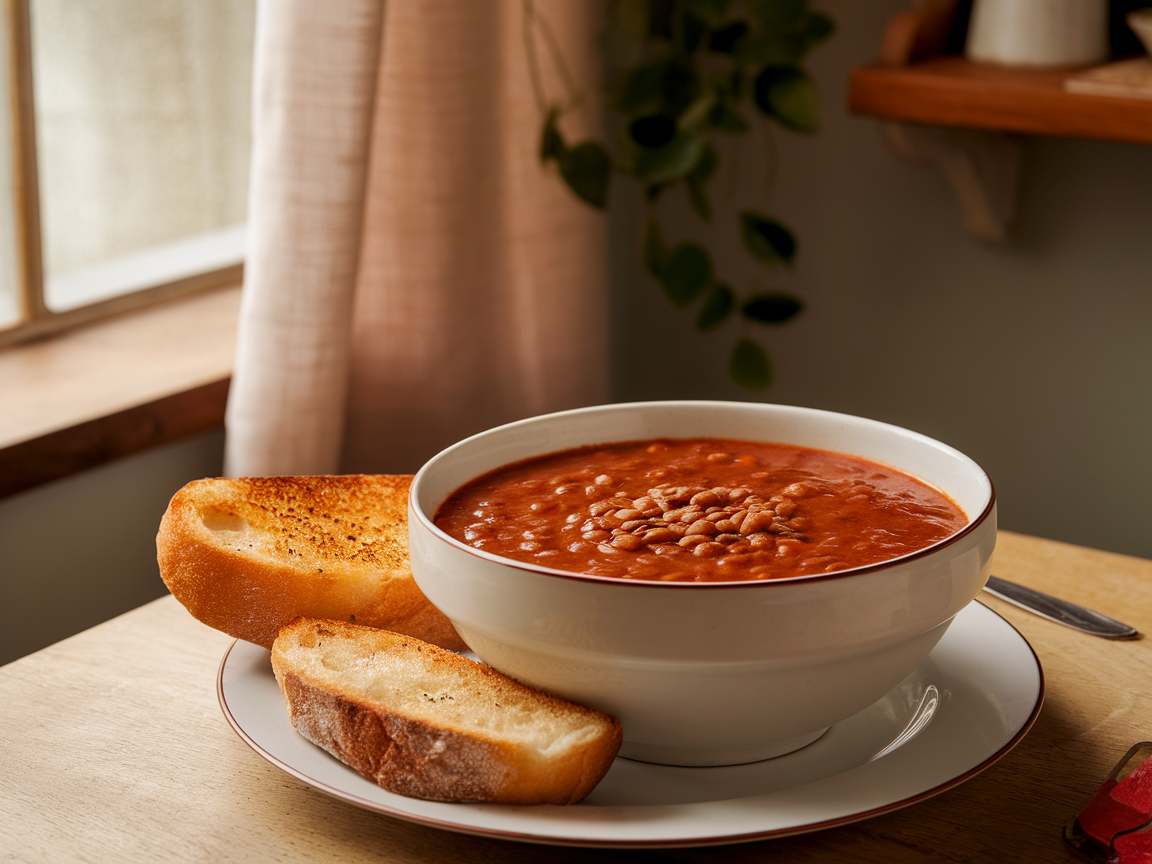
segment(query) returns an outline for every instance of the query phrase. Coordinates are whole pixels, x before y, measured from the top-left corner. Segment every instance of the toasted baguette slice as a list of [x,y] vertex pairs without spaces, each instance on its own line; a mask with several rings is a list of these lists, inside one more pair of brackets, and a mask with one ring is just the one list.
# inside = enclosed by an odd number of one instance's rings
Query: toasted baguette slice
[[288,707],[290,721],[301,735],[389,791],[409,797],[450,802],[475,801],[523,804],[570,804],[583,799],[605,775],[621,745],[621,726],[614,718],[523,685],[481,663],[410,637],[342,622],[301,619],[281,630],[272,650],[272,665]]
[[200,621],[233,636],[270,648],[280,628],[300,616],[337,619],[385,628],[456,650],[466,647],[446,617],[428,602],[413,580],[408,560],[407,500],[411,476],[347,475],[198,480],[184,486],[172,499],[160,525],[157,541],[159,572],[172,594]]

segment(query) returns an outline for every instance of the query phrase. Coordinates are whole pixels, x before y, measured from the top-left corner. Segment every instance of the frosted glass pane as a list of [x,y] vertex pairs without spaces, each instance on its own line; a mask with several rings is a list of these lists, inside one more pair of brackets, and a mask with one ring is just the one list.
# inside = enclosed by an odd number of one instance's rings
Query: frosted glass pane
[[[188,254],[206,249],[205,269],[240,261],[241,248],[221,257],[230,246],[218,239],[241,236],[245,219],[250,138],[251,63],[256,0],[30,0],[46,302],[51,309],[62,310],[141,287],[141,261],[163,281],[163,256],[173,249],[175,278],[189,269]],[[129,274],[122,285],[108,280],[116,273]]]
[[0,106],[0,327],[10,326],[19,321],[23,313],[20,258],[17,232],[18,222],[15,198],[16,167],[13,150],[13,114],[15,107],[12,101],[13,88],[10,73],[12,67],[11,46],[8,15],[0,15],[0,92],[8,97]]

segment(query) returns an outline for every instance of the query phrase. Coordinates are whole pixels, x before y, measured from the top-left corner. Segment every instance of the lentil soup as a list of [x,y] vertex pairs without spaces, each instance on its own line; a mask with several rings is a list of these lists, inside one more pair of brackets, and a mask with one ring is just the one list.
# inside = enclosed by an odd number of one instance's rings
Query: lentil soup
[[453,493],[438,510],[434,522],[449,535],[469,545],[507,558],[569,572],[626,579],[709,582],[759,580],[821,574],[886,561],[929,546],[954,534],[968,522],[958,506],[935,488],[901,471],[859,457],[799,446],[723,439],[697,438],[623,442],[567,450],[508,465],[473,480]]

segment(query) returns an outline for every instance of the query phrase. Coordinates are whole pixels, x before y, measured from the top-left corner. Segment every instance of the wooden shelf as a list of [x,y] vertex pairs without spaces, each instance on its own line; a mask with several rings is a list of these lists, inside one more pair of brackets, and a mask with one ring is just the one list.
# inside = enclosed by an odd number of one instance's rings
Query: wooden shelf
[[[947,176],[960,205],[967,230],[975,237],[994,242],[1007,241],[1017,207],[1019,168],[1023,150],[1019,135],[1044,135],[1152,145],[1152,99],[1070,92],[1064,83],[1083,69],[1022,69],[972,63],[962,56],[972,7],[969,0],[915,0],[910,7],[897,13],[888,21],[875,64],[854,70],[849,80],[849,109],[857,114],[876,118],[891,150],[899,158],[912,164],[934,164]],[[1110,36],[1113,50],[1123,54],[1138,52],[1141,46],[1124,42],[1136,39],[1124,23],[1124,12],[1147,0],[1111,0]],[[1103,75],[1110,91],[1120,78],[1144,81],[1147,60],[1137,59],[1093,72],[1092,88],[1101,89]]]
[[87,325],[39,341],[6,347],[0,354],[0,480],[0,498],[145,449],[209,430],[223,423],[235,347],[240,290],[238,285],[182,298]]
[[1152,144],[1152,100],[1071,93],[1063,89],[1063,82],[1073,71],[1007,69],[971,63],[960,56],[940,56],[900,66],[876,65],[854,70],[850,82],[849,108],[855,113],[887,120],[950,127]]

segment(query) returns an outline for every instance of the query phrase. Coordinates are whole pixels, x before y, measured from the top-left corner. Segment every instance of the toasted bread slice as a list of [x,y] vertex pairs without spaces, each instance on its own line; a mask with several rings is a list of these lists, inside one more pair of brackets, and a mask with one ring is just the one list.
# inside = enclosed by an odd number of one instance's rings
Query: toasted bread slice
[[523,804],[569,804],[584,799],[609,769],[622,741],[620,723],[610,716],[530,688],[481,663],[406,636],[342,622],[301,619],[282,629],[272,649],[272,665],[287,704],[290,721],[301,735],[389,791],[410,797],[442,801],[476,801]]
[[407,499],[411,476],[343,475],[199,480],[185,485],[172,499],[160,525],[157,541],[159,572],[172,594],[200,621],[233,636],[270,648],[280,628],[300,616],[337,619],[386,628],[455,650],[466,647],[446,617],[428,602],[413,580],[408,560]]

